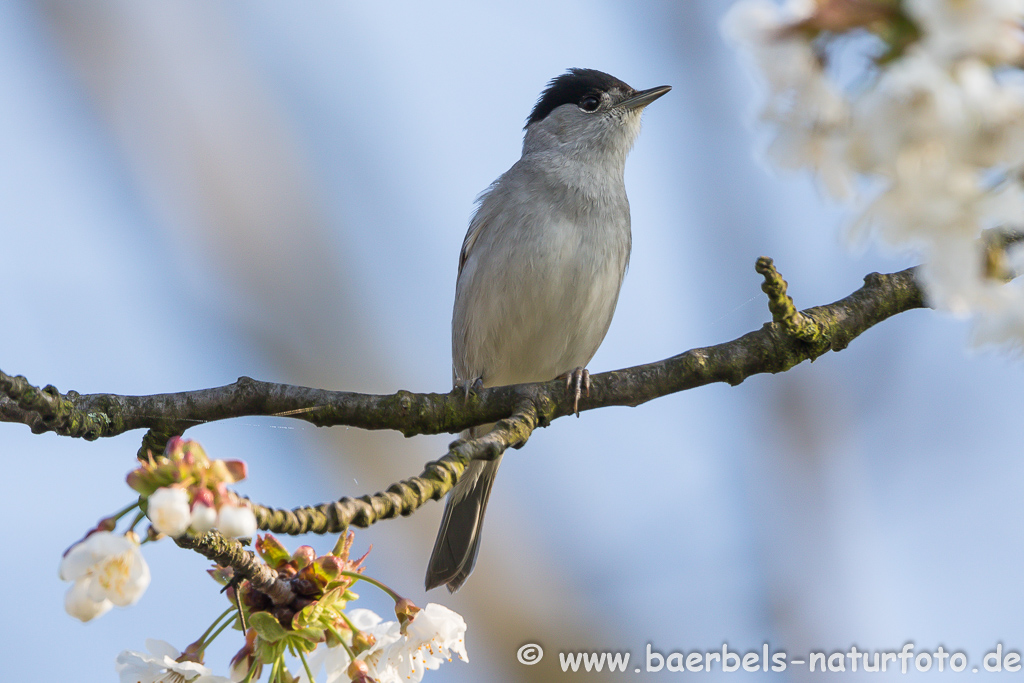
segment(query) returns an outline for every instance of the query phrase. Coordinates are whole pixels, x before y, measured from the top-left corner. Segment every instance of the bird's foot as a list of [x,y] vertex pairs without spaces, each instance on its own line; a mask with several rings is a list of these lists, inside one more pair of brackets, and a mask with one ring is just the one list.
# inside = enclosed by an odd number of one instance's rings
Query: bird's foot
[[590,395],[590,373],[586,368],[578,367],[574,370],[566,374],[566,389],[573,395],[574,401],[573,410],[578,418],[579,414],[578,402],[581,396],[584,392],[588,398]]
[[455,383],[456,388],[461,388],[464,392],[464,400],[468,401],[469,395],[472,393],[477,393],[484,387],[482,377],[477,377],[474,381],[457,380]]

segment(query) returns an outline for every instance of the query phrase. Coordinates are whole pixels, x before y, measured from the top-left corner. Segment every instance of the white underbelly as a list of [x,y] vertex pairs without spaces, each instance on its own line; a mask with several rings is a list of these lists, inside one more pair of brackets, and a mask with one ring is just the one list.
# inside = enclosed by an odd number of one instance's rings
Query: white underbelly
[[[558,226],[546,236],[544,250],[519,243],[516,254],[489,244],[466,263],[459,281],[453,323],[453,363],[458,379],[471,382],[480,377],[487,386],[549,380],[578,367],[585,367],[603,340],[613,315],[628,255],[628,231],[626,239],[600,239],[598,234],[580,234],[578,227]],[[497,252],[508,257],[493,258]]]

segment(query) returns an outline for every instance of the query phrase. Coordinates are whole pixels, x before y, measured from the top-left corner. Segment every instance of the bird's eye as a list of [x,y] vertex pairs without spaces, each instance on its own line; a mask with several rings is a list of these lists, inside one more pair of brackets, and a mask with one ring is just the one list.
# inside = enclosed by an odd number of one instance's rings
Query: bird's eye
[[599,98],[593,95],[589,95],[582,98],[578,106],[582,110],[586,112],[593,112],[598,109],[600,102]]

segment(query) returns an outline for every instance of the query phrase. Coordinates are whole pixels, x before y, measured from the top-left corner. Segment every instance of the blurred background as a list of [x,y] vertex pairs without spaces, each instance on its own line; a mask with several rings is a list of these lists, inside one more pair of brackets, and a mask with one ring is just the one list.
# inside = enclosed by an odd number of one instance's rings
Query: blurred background
[[[857,289],[865,273],[905,268],[913,259],[875,252],[850,254],[840,237],[847,214],[825,201],[807,175],[775,175],[757,160],[758,135],[749,129],[757,89],[717,31],[728,0],[700,2],[198,2],[11,0],[0,7],[0,368],[67,391],[145,394],[212,387],[246,375],[267,380],[367,392],[446,391],[450,385],[450,317],[459,247],[477,194],[519,157],[523,122],[545,83],[571,65],[604,69],[640,89],[668,83],[675,89],[645,112],[645,127],[626,167],[635,246],[614,322],[590,369],[597,372],[658,360],[693,347],[723,342],[759,327],[770,317],[752,265],[760,254],[774,257],[800,307],[829,303]],[[636,409],[607,409],[556,422],[506,458],[492,498],[476,573],[458,595],[422,592],[422,581],[442,505],[356,533],[358,552],[373,544],[368,571],[420,604],[440,601],[466,616],[471,664],[449,663],[427,680],[512,681],[561,679],[557,651],[629,650],[639,666],[647,644],[661,652],[721,649],[805,652],[868,649],[964,650],[974,667],[999,642],[1018,651],[1024,643],[1020,364],[999,354],[970,352],[963,323],[926,310],[903,314],[870,330],[848,349],[785,373],[666,397]],[[154,582],[140,603],[84,625],[64,615],[60,554],[99,518],[131,501],[124,481],[143,433],[88,443],[0,423],[0,509],[5,517],[0,654],[7,680],[111,681],[116,654],[154,636],[184,648],[226,606],[200,557],[163,542],[144,547]],[[449,439],[319,428],[286,419],[248,418],[190,429],[213,457],[246,459],[252,476],[239,490],[268,505],[292,506],[376,492],[442,454]],[[222,636],[206,663],[222,674],[241,639]],[[532,668],[516,663],[516,650],[526,642],[541,643],[549,656]],[[363,604],[387,615],[389,603],[365,588]],[[305,539],[325,552],[334,538]],[[791,668],[782,676],[801,681],[808,672]]]

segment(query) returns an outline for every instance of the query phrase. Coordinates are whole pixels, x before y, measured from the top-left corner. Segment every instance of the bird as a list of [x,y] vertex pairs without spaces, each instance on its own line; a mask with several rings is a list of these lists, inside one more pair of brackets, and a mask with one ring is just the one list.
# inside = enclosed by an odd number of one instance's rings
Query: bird
[[[452,324],[453,384],[466,390],[565,378],[577,415],[580,396],[589,392],[590,380],[586,367],[606,335],[614,313],[631,251],[630,211],[624,183],[625,160],[639,133],[643,108],[672,89],[669,85],[638,91],[612,75],[594,69],[572,68],[548,82],[526,121],[521,158],[480,195],[460,252]],[[473,570],[480,547],[483,519],[501,457],[490,461],[472,460],[449,494],[425,578],[427,591],[445,583],[450,593],[459,590]],[[494,425],[481,425],[462,433],[463,438],[478,438]]]

